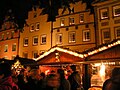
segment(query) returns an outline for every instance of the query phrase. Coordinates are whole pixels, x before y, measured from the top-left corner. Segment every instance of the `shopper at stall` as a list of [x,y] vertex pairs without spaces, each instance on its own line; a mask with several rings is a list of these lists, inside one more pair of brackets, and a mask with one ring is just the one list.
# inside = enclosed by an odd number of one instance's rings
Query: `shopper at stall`
[[102,90],[120,90],[120,68],[114,68],[112,71],[111,78],[106,80],[103,85]]
[[11,72],[11,68],[9,64],[5,63],[1,63],[0,66],[0,90],[19,90],[18,86],[12,81]]
[[60,87],[59,79],[57,74],[49,74],[46,78],[46,88],[43,90],[58,90],[59,85]]
[[60,86],[59,86],[58,90],[71,90],[70,82],[65,78],[65,75],[64,70],[60,69],[57,70],[57,71],[60,82]]
[[79,74],[77,70],[76,72],[76,65],[72,65],[71,67],[72,71],[71,75],[68,77],[69,83],[70,81],[71,89],[72,90],[77,90],[81,88],[81,83],[80,74]]

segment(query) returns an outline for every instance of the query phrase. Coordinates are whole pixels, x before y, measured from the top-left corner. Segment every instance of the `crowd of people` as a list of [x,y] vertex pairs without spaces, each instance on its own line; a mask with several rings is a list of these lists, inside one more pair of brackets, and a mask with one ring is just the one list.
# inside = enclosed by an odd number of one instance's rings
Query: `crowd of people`
[[68,70],[69,73],[68,74],[67,79],[65,76],[65,72],[64,70],[60,68],[53,72],[52,70],[51,73],[48,74],[50,75],[45,75],[45,73],[43,72],[39,72],[39,69],[32,69],[29,71],[28,71],[25,69],[21,69],[18,75],[14,69],[12,71],[10,65],[5,63],[1,63],[0,66],[0,90],[80,90],[81,85],[80,83],[81,81],[80,76],[78,71],[76,71],[76,66],[74,65],[71,66],[71,70]]
[[[76,70],[76,66],[74,65],[70,66],[71,68],[71,70],[68,70],[68,72],[67,77],[66,77],[64,69],[60,68],[59,67],[56,71],[52,71],[47,75],[43,72],[39,72],[39,69],[32,69],[29,71],[28,71],[25,69],[21,69],[19,73],[19,74],[14,70],[15,69],[11,70],[11,66],[9,64],[5,63],[1,63],[0,66],[0,90],[83,90],[81,83],[81,80],[79,72]],[[120,90],[120,68],[114,68],[112,71],[111,77],[104,82],[103,85],[102,90]]]

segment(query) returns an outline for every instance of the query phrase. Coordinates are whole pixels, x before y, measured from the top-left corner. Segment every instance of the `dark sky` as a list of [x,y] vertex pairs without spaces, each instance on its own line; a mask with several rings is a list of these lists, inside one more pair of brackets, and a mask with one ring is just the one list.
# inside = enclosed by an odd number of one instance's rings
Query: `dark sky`
[[[48,18],[49,20],[47,21],[55,21],[55,18],[58,14],[58,9],[62,6],[69,6],[69,3],[77,2],[82,0],[52,0],[50,0],[54,3],[50,6],[49,0],[1,0],[0,3],[0,25],[2,24],[4,19],[5,15],[9,15],[10,13],[10,11],[15,18],[15,22],[21,27],[19,28],[23,27],[24,22],[25,24],[25,19],[26,19],[28,15],[28,11],[32,10],[32,7],[38,5],[39,5],[40,8],[44,8],[44,14],[48,14]],[[85,2],[88,4],[87,6],[89,9],[90,3],[91,2],[95,0],[83,0],[81,1]]]

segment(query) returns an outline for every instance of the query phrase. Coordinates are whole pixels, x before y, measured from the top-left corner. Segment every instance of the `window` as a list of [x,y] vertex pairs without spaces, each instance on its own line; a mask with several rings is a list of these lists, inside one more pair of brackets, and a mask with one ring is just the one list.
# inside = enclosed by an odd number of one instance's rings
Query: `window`
[[84,21],[84,14],[80,14],[80,23],[83,23]]
[[15,37],[14,36],[14,31],[12,31],[11,34],[11,38]]
[[4,32],[2,35],[2,40],[4,40]]
[[8,52],[8,45],[5,45],[4,52]]
[[83,30],[83,41],[90,41],[90,30]]
[[120,38],[120,27],[116,27],[115,30],[115,34],[117,39]]
[[77,42],[76,41],[76,33],[74,32],[69,32],[69,43]]
[[41,44],[46,44],[46,35],[42,35],[41,38]]
[[33,51],[33,58],[37,58],[38,56],[38,51]]
[[28,58],[28,53],[27,52],[23,52],[23,56],[24,58]]
[[36,36],[34,37],[33,38],[33,45],[38,45],[38,37]]
[[118,6],[114,6],[113,9],[113,15],[116,16],[120,16],[120,5]]
[[63,26],[65,25],[65,18],[61,18],[60,21],[60,25]]
[[110,42],[110,33],[109,29],[103,29],[102,31],[102,35],[103,43],[107,43]]
[[31,24],[30,27],[30,31],[33,32],[34,30],[34,24]]
[[101,19],[107,19],[108,17],[108,9],[106,7],[105,9],[101,9],[100,11]]
[[36,23],[36,31],[38,31],[40,26],[40,24],[38,23]]
[[12,46],[12,51],[16,51],[16,44],[15,42]]
[[28,46],[28,38],[24,38],[24,46]]
[[74,22],[74,18],[72,17],[70,17],[69,20],[69,25],[71,25],[76,24]]
[[56,35],[56,44],[62,44],[62,34],[60,33]]
[[9,39],[9,32],[7,32],[6,35],[6,39]]

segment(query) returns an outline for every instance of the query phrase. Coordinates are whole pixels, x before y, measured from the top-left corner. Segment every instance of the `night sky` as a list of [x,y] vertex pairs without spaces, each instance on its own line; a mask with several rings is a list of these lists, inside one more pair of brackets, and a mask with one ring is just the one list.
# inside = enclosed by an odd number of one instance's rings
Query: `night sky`
[[[52,1],[52,3],[51,5],[49,1],[51,1],[49,0],[1,0],[0,3],[0,27],[1,25],[2,24],[5,17],[5,15],[12,15],[10,16],[14,17],[15,24],[16,23],[17,23],[20,29],[21,28],[22,28],[25,22],[25,19],[27,19],[28,13],[28,11],[32,10],[32,7],[39,6],[41,8],[43,8],[43,10],[42,14],[48,14],[48,21],[55,21],[55,18],[58,14],[58,9],[60,9],[62,5],[63,6],[67,8],[69,8],[69,4],[72,3],[78,2],[81,1],[81,0],[51,0]],[[90,3],[95,0],[82,0],[84,2],[82,3],[86,2],[88,4],[86,8],[89,8],[90,7]]]

